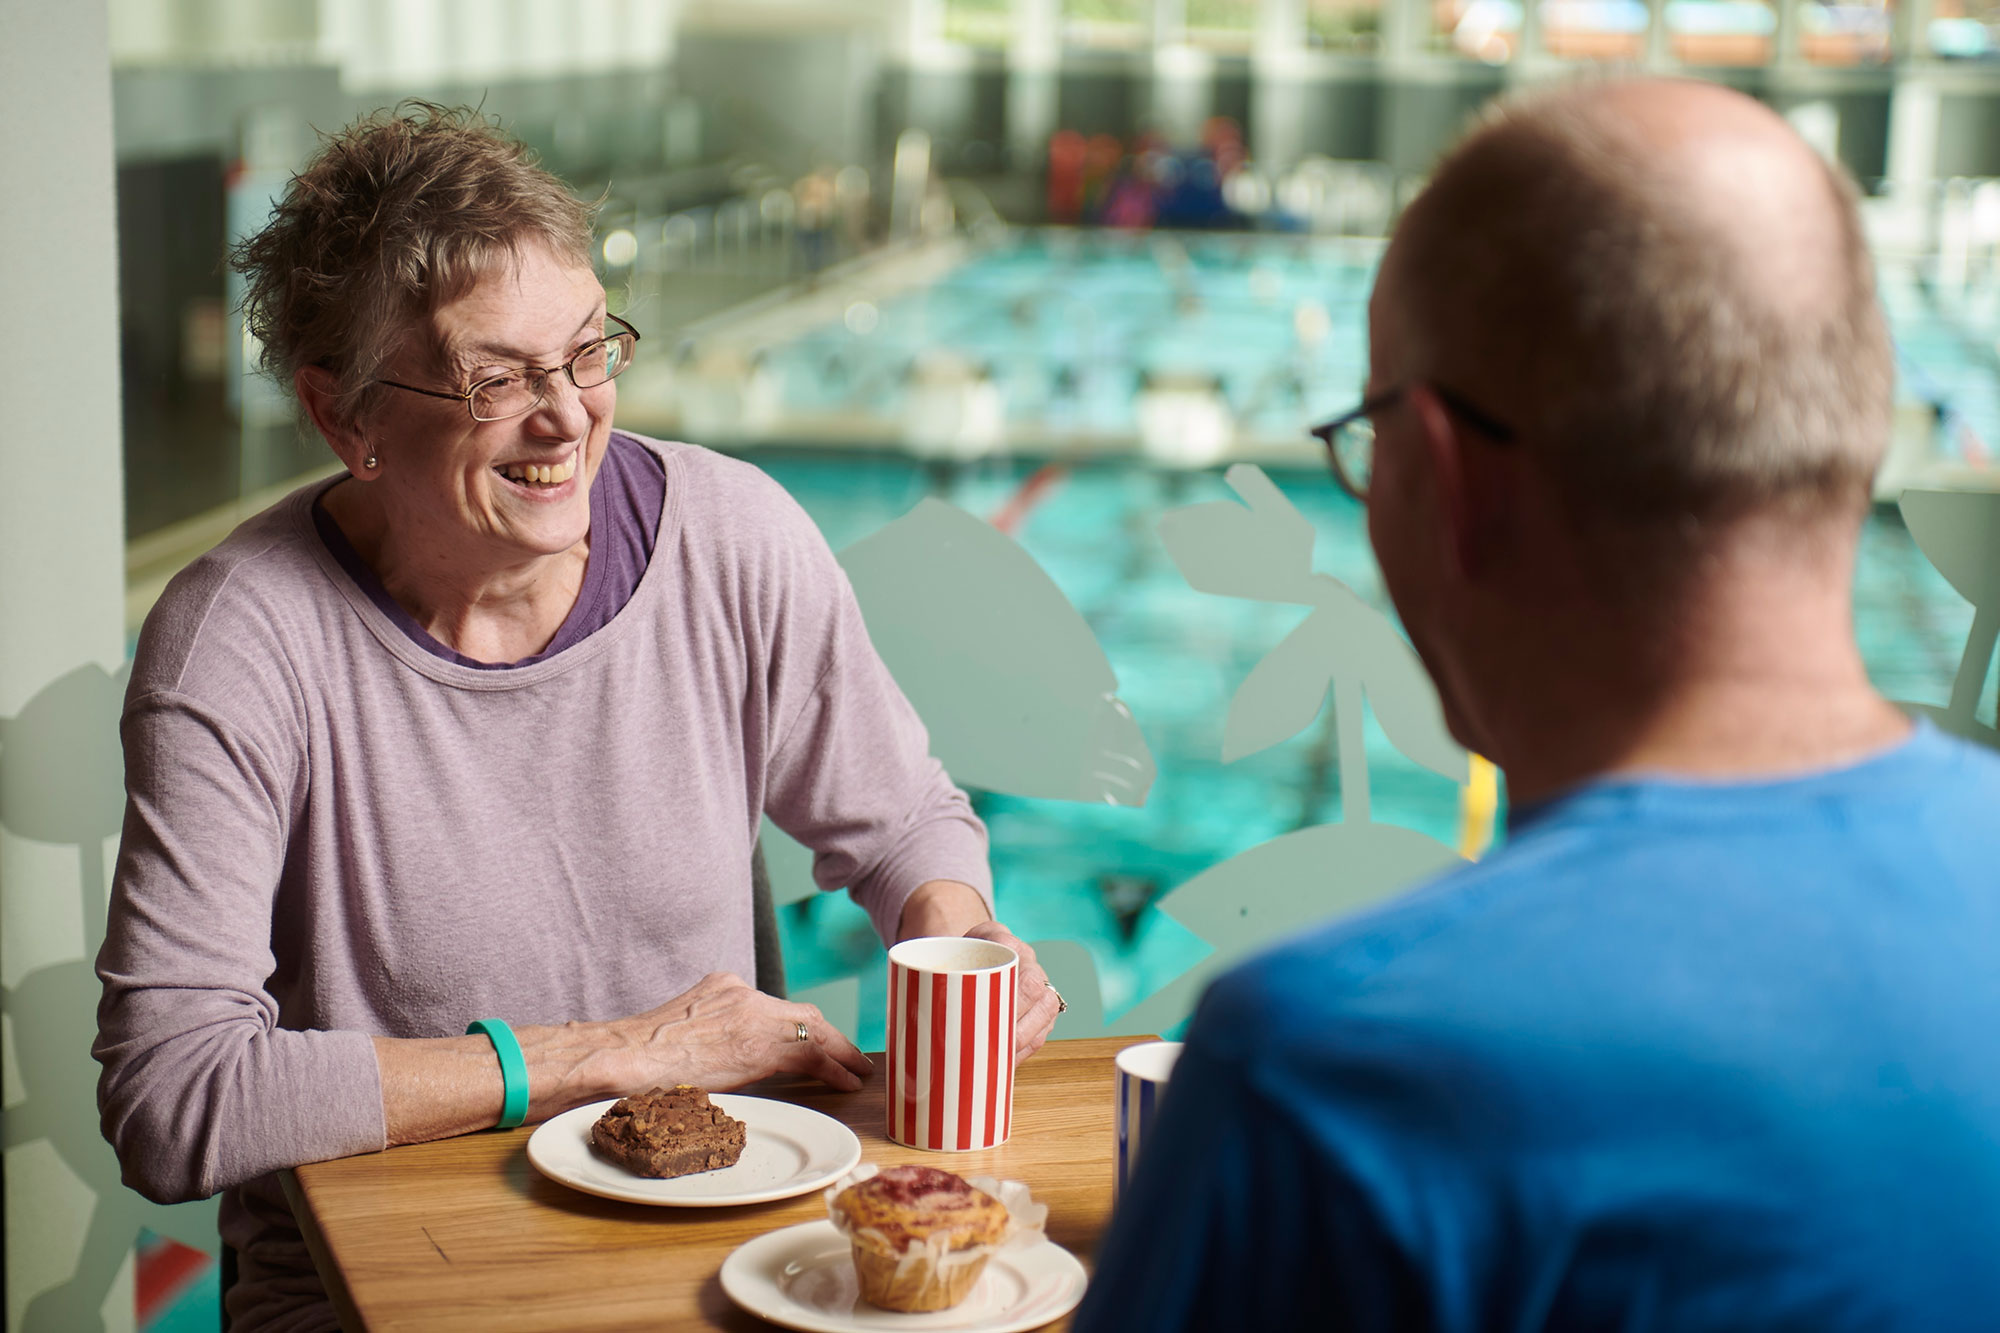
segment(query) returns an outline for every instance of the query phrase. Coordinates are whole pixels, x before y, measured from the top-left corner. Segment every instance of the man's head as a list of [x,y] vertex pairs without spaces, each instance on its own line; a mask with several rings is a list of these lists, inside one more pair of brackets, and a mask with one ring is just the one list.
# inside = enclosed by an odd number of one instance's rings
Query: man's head
[[[1501,104],[1450,154],[1398,225],[1371,301],[1371,391],[1408,390],[1379,417],[1370,526],[1389,586],[1468,743],[1471,677],[1505,669],[1490,656],[1512,636],[1546,633],[1533,617],[1562,597],[1631,623],[1674,615],[1726,551],[1756,547],[1762,559],[1813,567],[1844,583],[1855,532],[1887,437],[1894,367],[1851,188],[1773,113],[1737,93],[1690,82],[1647,81],[1588,85]],[[1502,444],[1448,404],[1454,397],[1513,430]]]

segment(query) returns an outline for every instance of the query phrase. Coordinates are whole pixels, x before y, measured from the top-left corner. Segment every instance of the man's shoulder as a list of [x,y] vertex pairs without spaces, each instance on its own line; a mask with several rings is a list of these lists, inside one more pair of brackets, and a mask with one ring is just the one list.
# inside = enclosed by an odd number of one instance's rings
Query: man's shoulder
[[1782,967],[1803,923],[1862,952],[1951,932],[1955,923],[2000,914],[2000,822],[1990,817],[2000,799],[2000,755],[1922,726],[1906,743],[1867,762],[1793,781],[1717,784],[1642,781],[1598,784],[1526,817],[1508,844],[1480,863],[1459,867],[1373,909],[1333,921],[1278,944],[1224,975],[1204,1002],[1262,1041],[1289,1041],[1300,1029],[1391,1013],[1412,1032],[1479,1013],[1533,1023],[1551,1001],[1601,1012],[1606,1021],[1643,1019],[1648,996],[1674,974],[1711,967],[1717,940],[1733,940],[1763,965]]
[[1917,767],[1940,784],[1964,793],[1969,802],[1982,803],[1987,810],[1993,809],[1993,799],[2000,796],[2000,749],[1945,733],[1929,722],[1922,722],[1912,742]]
[[1588,861],[1591,848],[1573,839],[1548,839],[1529,845],[1517,842],[1482,862],[1455,868],[1371,908],[1317,926],[1238,964],[1210,989],[1209,1005],[1242,1005],[1246,1011],[1287,1014],[1306,1024],[1374,986],[1413,956],[1460,952],[1493,928],[1497,908],[1513,915],[1531,903],[1563,896],[1565,884],[1578,875],[1578,861]]

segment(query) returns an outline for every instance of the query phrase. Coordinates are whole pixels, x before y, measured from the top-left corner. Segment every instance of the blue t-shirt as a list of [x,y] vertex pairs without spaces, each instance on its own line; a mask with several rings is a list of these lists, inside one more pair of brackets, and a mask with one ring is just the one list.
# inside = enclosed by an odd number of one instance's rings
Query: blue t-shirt
[[1520,816],[1505,850],[1370,913],[1317,930],[1228,974],[1205,996],[1076,1326],[1083,1333],[1128,1329],[1689,1330],[2000,1330],[2000,758],[1921,726],[1908,742],[1857,766],[1794,780],[1754,784],[1651,780],[1603,782]]

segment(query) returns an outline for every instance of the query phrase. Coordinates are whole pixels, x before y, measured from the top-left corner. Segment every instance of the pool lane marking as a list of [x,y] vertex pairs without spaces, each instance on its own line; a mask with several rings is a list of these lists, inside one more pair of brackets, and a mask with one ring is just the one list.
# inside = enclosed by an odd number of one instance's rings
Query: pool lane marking
[[1060,463],[1046,463],[1029,475],[1003,505],[990,518],[992,526],[1011,537],[1016,535],[1034,509],[1065,480],[1069,472],[1068,466]]

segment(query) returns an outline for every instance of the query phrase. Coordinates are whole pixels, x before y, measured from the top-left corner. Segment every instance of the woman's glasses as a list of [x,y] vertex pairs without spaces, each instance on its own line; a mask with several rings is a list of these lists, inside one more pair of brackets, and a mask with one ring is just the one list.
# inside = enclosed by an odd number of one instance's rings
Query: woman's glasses
[[586,345],[565,363],[549,367],[522,367],[486,378],[457,394],[438,391],[382,379],[374,382],[435,398],[464,401],[474,420],[484,422],[510,418],[532,411],[546,399],[550,379],[558,373],[565,373],[578,390],[595,388],[618,376],[629,366],[641,335],[630,325],[615,315],[606,315],[621,331]]

